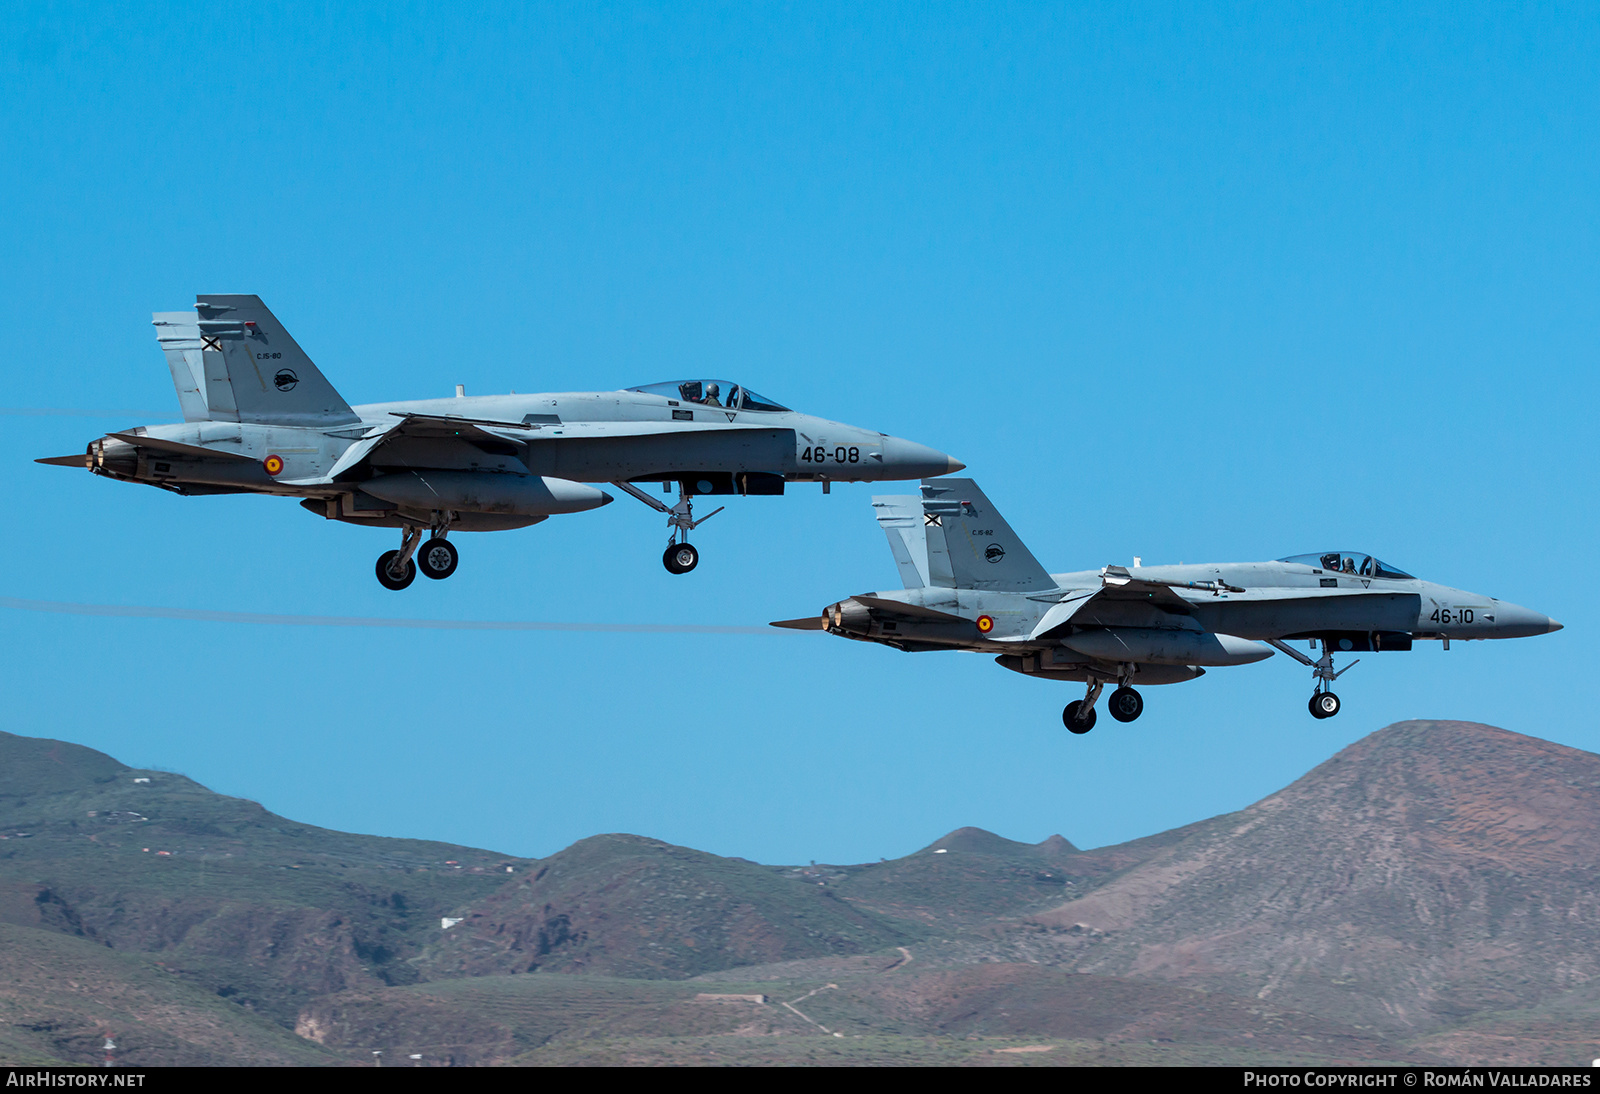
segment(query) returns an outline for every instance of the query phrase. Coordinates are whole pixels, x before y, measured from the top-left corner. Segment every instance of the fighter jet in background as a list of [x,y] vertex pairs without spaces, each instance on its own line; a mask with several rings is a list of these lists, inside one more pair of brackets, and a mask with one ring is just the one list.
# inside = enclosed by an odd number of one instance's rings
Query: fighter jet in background
[[[672,574],[688,573],[699,561],[688,534],[722,508],[695,519],[691,499],[701,495],[782,495],[787,482],[867,481],[913,479],[960,470],[963,465],[940,451],[886,434],[801,414],[729,381],[700,379],[662,383],[618,391],[467,397],[458,385],[455,398],[349,406],[257,296],[204,294],[191,312],[156,313],[153,320],[177,390],[185,424],[142,426],[112,433],[90,443],[86,454],[38,460],[185,494],[254,493],[295,497],[312,513],[351,524],[401,529],[401,547],[379,557],[376,577],[389,589],[405,589],[418,572],[439,580],[453,574],[459,559],[450,532],[512,529],[610,503],[612,496],[587,483],[610,483],[667,516],[670,537],[662,562]],[[635,485],[657,483],[679,495],[670,507]]]
[[[1114,719],[1129,723],[1140,716],[1144,703],[1136,687],[1197,679],[1209,667],[1249,664],[1282,652],[1314,670],[1310,712],[1319,720],[1337,715],[1341,704],[1330,685],[1355,663],[1335,671],[1334,652],[1410,650],[1415,642],[1524,637],[1561,630],[1562,624],[1526,608],[1416,578],[1361,551],[1326,551],[1265,562],[1121,567],[1048,575],[974,482],[962,478],[923,481],[921,497],[876,497],[872,500],[906,588],[860,595],[827,606],[818,617],[776,622],[773,626],[818,630],[911,652],[954,649],[991,653],[1004,668],[1040,678],[1088,684],[1085,698],[1067,704],[1062,721],[1072,733],[1087,733],[1096,722],[1095,704],[1106,684],[1116,685],[1106,704]],[[1287,644],[1299,639],[1322,651],[1315,661]]]

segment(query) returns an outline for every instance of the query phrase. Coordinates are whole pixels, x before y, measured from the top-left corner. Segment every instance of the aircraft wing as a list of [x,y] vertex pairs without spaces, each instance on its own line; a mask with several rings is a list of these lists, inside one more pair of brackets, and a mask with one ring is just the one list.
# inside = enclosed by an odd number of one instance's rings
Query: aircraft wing
[[502,442],[509,438],[525,441],[539,426],[527,423],[416,413],[395,413],[401,420],[382,435],[384,440],[401,437],[456,438]]
[[[1108,627],[1153,625],[1154,612],[1168,617],[1193,615],[1197,609],[1240,607],[1249,605],[1290,604],[1324,605],[1362,599],[1387,602],[1406,596],[1389,590],[1281,588],[1247,589],[1201,582],[1179,585],[1134,579],[1124,582],[1113,572],[1112,582],[1105,582],[1099,590],[1082,589],[1066,595],[1046,612],[1028,638],[1034,640],[1050,638],[1070,624]],[[1177,588],[1191,588],[1200,595],[1181,596]]]
[[771,432],[773,426],[764,423],[734,424],[711,422],[521,422],[416,413],[393,412],[396,422],[382,431],[368,435],[346,450],[329,473],[328,480],[334,481],[372,456],[385,444],[402,439],[462,440],[471,443],[557,444],[569,440],[597,440],[735,432]]
[[527,435],[517,438],[532,443],[555,443],[565,439],[598,439],[655,436],[678,436],[686,434],[717,434],[729,432],[770,432],[778,428],[770,423],[670,422],[606,421],[584,421],[533,425]]
[[369,458],[385,444],[401,439],[456,439],[470,442],[490,442],[503,445],[508,441],[525,441],[539,427],[527,423],[412,413],[396,414],[397,422],[378,432],[372,432],[348,448],[328,473],[327,480],[334,481]]

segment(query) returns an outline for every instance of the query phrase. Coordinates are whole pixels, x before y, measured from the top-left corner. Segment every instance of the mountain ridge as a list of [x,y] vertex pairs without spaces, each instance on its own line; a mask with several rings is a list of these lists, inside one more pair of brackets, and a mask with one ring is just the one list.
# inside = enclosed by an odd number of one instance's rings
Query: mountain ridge
[[[1600,986],[1600,772],[1600,756],[1475,723],[1415,721],[1380,729],[1245,809],[1109,847],[1081,850],[1059,835],[1032,845],[964,826],[897,860],[850,865],[766,866],[624,833],[590,837],[537,861],[434,842],[354,835],[304,826],[171,773],[142,771],[72,743],[0,734],[0,933],[0,971],[0,1061],[93,1063],[94,1045],[114,1025],[141,1062],[367,1062],[374,1043],[425,1045],[455,1062],[697,1062],[726,1050],[745,1062],[900,1062],[907,1051],[947,1062],[995,1062],[1013,1037],[1053,1038],[1059,1062],[1472,1062],[1499,1051],[1507,1062],[1564,1062],[1594,1016]],[[863,1038],[860,1049],[784,1047],[827,1029]],[[51,981],[51,962],[75,969],[70,992]],[[118,999],[168,1015],[146,1021]],[[21,953],[55,955],[8,970]]]

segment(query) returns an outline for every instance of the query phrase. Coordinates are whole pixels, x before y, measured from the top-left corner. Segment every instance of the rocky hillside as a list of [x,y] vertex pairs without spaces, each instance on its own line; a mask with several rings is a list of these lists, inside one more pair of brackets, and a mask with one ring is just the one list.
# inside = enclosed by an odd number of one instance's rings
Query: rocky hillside
[[1600,756],[1472,723],[1408,722],[1389,727],[1347,748],[1287,788],[1240,812],[1208,821],[1148,860],[1092,891],[1034,918],[1062,933],[1062,959],[1076,969],[1104,974],[1182,981],[1344,1020],[1396,1029],[1433,1029],[1481,1011],[1528,1006],[1600,978]]
[[417,966],[429,979],[538,971],[646,978],[678,978],[713,970],[799,958],[870,951],[910,940],[915,934],[885,918],[841,900],[827,886],[765,867],[635,836],[609,835],[588,838],[538,863],[536,869],[461,913],[466,918],[442,937]]
[[526,861],[449,844],[353,835],[307,826],[272,814],[254,802],[219,795],[180,775],[129,768],[102,753],[65,742],[0,733],[0,923],[64,933],[122,952],[150,955],[188,984],[289,1026],[308,999],[330,992],[416,980],[410,961],[438,933],[441,915],[494,891]]

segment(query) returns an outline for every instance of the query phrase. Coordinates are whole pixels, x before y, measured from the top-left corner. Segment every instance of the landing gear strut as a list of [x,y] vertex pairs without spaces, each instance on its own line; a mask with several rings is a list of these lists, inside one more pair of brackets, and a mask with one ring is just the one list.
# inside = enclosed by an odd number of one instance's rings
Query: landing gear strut
[[686,480],[679,483],[679,500],[670,508],[629,483],[617,481],[613,484],[659,512],[667,514],[670,531],[668,546],[663,555],[663,564],[670,573],[683,574],[692,571],[698,565],[698,550],[687,541],[689,533],[726,507],[722,505],[697,521],[692,515],[692,496],[686,488]]
[[422,528],[408,524],[403,532],[400,550],[386,552],[379,557],[376,566],[376,577],[385,588],[396,591],[405,589],[415,580],[417,567],[413,557],[421,538]]
[[1094,706],[1104,685],[1098,680],[1089,684],[1085,700],[1070,702],[1063,711],[1063,723],[1070,732],[1081,735],[1090,731],[1096,723],[1097,715]]
[[1308,705],[1311,715],[1320,720],[1333,717],[1339,713],[1342,705],[1338,697],[1331,690],[1332,683],[1340,676],[1359,663],[1359,659],[1339,670],[1334,671],[1331,647],[1326,639],[1322,640],[1322,655],[1315,661],[1277,639],[1267,639],[1268,643],[1303,664],[1312,668],[1316,684]]

